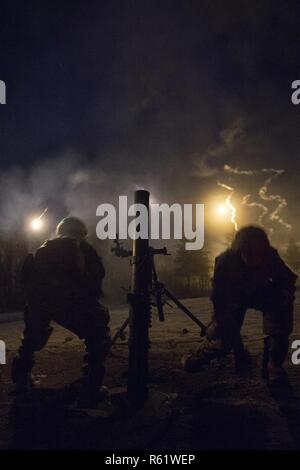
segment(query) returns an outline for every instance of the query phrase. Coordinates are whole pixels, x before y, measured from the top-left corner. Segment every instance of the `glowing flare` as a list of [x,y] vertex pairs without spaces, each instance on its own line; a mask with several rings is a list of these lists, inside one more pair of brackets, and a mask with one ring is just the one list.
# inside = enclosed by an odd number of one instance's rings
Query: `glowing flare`
[[44,216],[48,209],[46,208],[39,216],[33,219],[32,220],[30,224],[32,230],[37,231],[41,230],[43,228],[44,224],[42,220],[43,215]]
[[42,228],[43,224],[42,220],[38,218],[36,218],[31,221],[31,228],[35,231],[40,230]]
[[218,206],[217,210],[219,214],[219,215],[223,216],[227,215],[228,211],[228,207],[224,204],[222,204]]
[[218,185],[230,191],[230,193],[227,197],[225,201],[225,203],[230,212],[231,216],[230,220],[234,227],[235,231],[239,230],[238,229],[238,226],[236,220],[236,210],[234,206],[231,201],[231,198],[234,192],[234,190],[233,188],[222,183],[218,182]]

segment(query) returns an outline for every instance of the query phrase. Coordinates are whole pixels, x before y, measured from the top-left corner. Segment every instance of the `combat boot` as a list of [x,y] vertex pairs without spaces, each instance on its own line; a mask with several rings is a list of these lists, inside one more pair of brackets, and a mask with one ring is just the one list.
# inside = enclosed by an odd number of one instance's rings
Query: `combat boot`
[[287,381],[288,379],[287,374],[285,370],[282,366],[277,366],[272,363],[272,361],[269,361],[267,369],[268,373],[268,381],[274,383],[283,383]]
[[92,388],[87,385],[88,386],[83,386],[79,394],[77,405],[80,408],[96,408],[99,404],[100,403],[106,400],[108,396],[108,391],[107,387],[103,386],[97,389]]
[[[288,381],[288,378],[286,372],[282,366],[283,361],[285,356],[285,350],[279,359],[275,355],[275,359],[273,359],[272,354],[272,346],[274,348],[274,339],[270,337],[266,337],[264,340],[264,346],[262,366],[262,377],[270,382],[275,383],[284,382]],[[274,357],[274,351],[273,354]]]
[[244,376],[249,375],[252,369],[252,362],[251,357],[248,350],[244,347],[243,343],[240,339],[237,343],[233,349],[235,364],[235,371],[238,376]]
[[83,376],[80,382],[80,386],[78,390],[78,397],[77,401],[78,407],[83,408],[95,408],[99,403],[103,401],[107,398],[108,392],[106,387],[102,385],[104,376],[105,370],[104,366],[100,359],[96,360],[89,352],[85,357],[86,362],[83,368]]

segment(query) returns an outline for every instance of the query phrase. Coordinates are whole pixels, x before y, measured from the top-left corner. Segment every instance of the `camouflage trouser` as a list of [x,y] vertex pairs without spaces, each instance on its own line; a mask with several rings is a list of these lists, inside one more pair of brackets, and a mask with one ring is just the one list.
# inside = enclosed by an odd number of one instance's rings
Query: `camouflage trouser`
[[25,325],[22,342],[18,355],[14,360],[12,373],[14,382],[16,382],[30,372],[34,364],[34,353],[40,350],[45,346],[53,328],[50,325],[52,320],[69,330],[85,341],[86,351],[84,373],[89,386],[97,388],[102,384],[104,373],[104,360],[109,351],[110,345],[109,314],[108,310],[95,299],[89,298],[59,299],[61,300],[48,298],[43,300],[34,300],[26,307],[24,317]]
[[247,308],[254,308],[263,311],[263,332],[266,336],[265,341],[265,346],[268,350],[268,356],[272,361],[274,365],[280,367],[285,360],[288,350],[289,344],[288,339],[293,327],[293,304],[282,307],[274,305],[272,309],[268,308],[264,304],[256,305],[237,305],[232,304],[229,308],[220,309],[215,306],[215,313],[211,322],[207,329],[206,335],[197,352],[186,361],[185,368],[196,368],[209,363],[212,359],[224,356],[233,350],[238,353],[243,350],[243,344],[240,331],[243,324]]

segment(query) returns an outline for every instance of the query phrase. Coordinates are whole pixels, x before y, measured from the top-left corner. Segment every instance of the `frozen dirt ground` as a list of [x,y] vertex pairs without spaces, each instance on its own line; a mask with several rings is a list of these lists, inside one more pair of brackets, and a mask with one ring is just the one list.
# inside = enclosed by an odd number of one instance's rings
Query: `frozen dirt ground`
[[[1,381],[0,400],[0,449],[203,449],[300,449],[300,366],[292,365],[290,352],[286,364],[291,384],[289,394],[274,393],[261,378],[262,338],[262,321],[260,312],[248,311],[243,331],[244,340],[253,358],[253,373],[245,378],[239,378],[235,375],[233,357],[229,357],[198,374],[188,375],[182,371],[180,362],[181,356],[196,348],[199,340],[199,332],[195,324],[178,310],[166,307],[166,322],[160,323],[153,311],[153,325],[151,330],[152,346],[150,352],[150,399],[144,410],[131,414],[123,403],[123,395],[126,385],[127,355],[127,336],[115,345],[107,361],[106,385],[110,388],[111,399],[94,411],[73,409],[64,405],[63,398],[67,385],[79,378],[82,361],[83,349],[82,342],[65,329],[55,325],[55,330],[43,351],[37,354],[34,372],[38,385],[25,401],[20,401],[10,394],[12,387],[9,376],[10,363],[19,345],[23,325],[21,321],[0,324],[0,338],[7,343],[7,365],[0,366]],[[185,304],[205,322],[210,318],[211,305],[207,298],[184,300]],[[127,308],[111,311],[111,325],[112,335],[127,316]],[[300,338],[300,297],[298,292],[295,307],[295,327],[291,340]]]

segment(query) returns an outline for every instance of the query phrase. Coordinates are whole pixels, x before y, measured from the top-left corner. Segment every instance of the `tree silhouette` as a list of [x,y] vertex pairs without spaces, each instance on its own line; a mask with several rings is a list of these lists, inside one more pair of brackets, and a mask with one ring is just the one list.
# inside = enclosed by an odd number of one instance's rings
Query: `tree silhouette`
[[175,275],[180,284],[185,288],[183,293],[187,295],[200,295],[209,289],[210,281],[211,264],[208,251],[204,248],[200,250],[186,250],[185,247],[186,240],[182,240],[178,245],[174,262],[175,262]]
[[294,239],[291,238],[287,247],[285,255],[285,260],[290,267],[295,271],[298,273],[300,270],[300,250],[297,244]]

